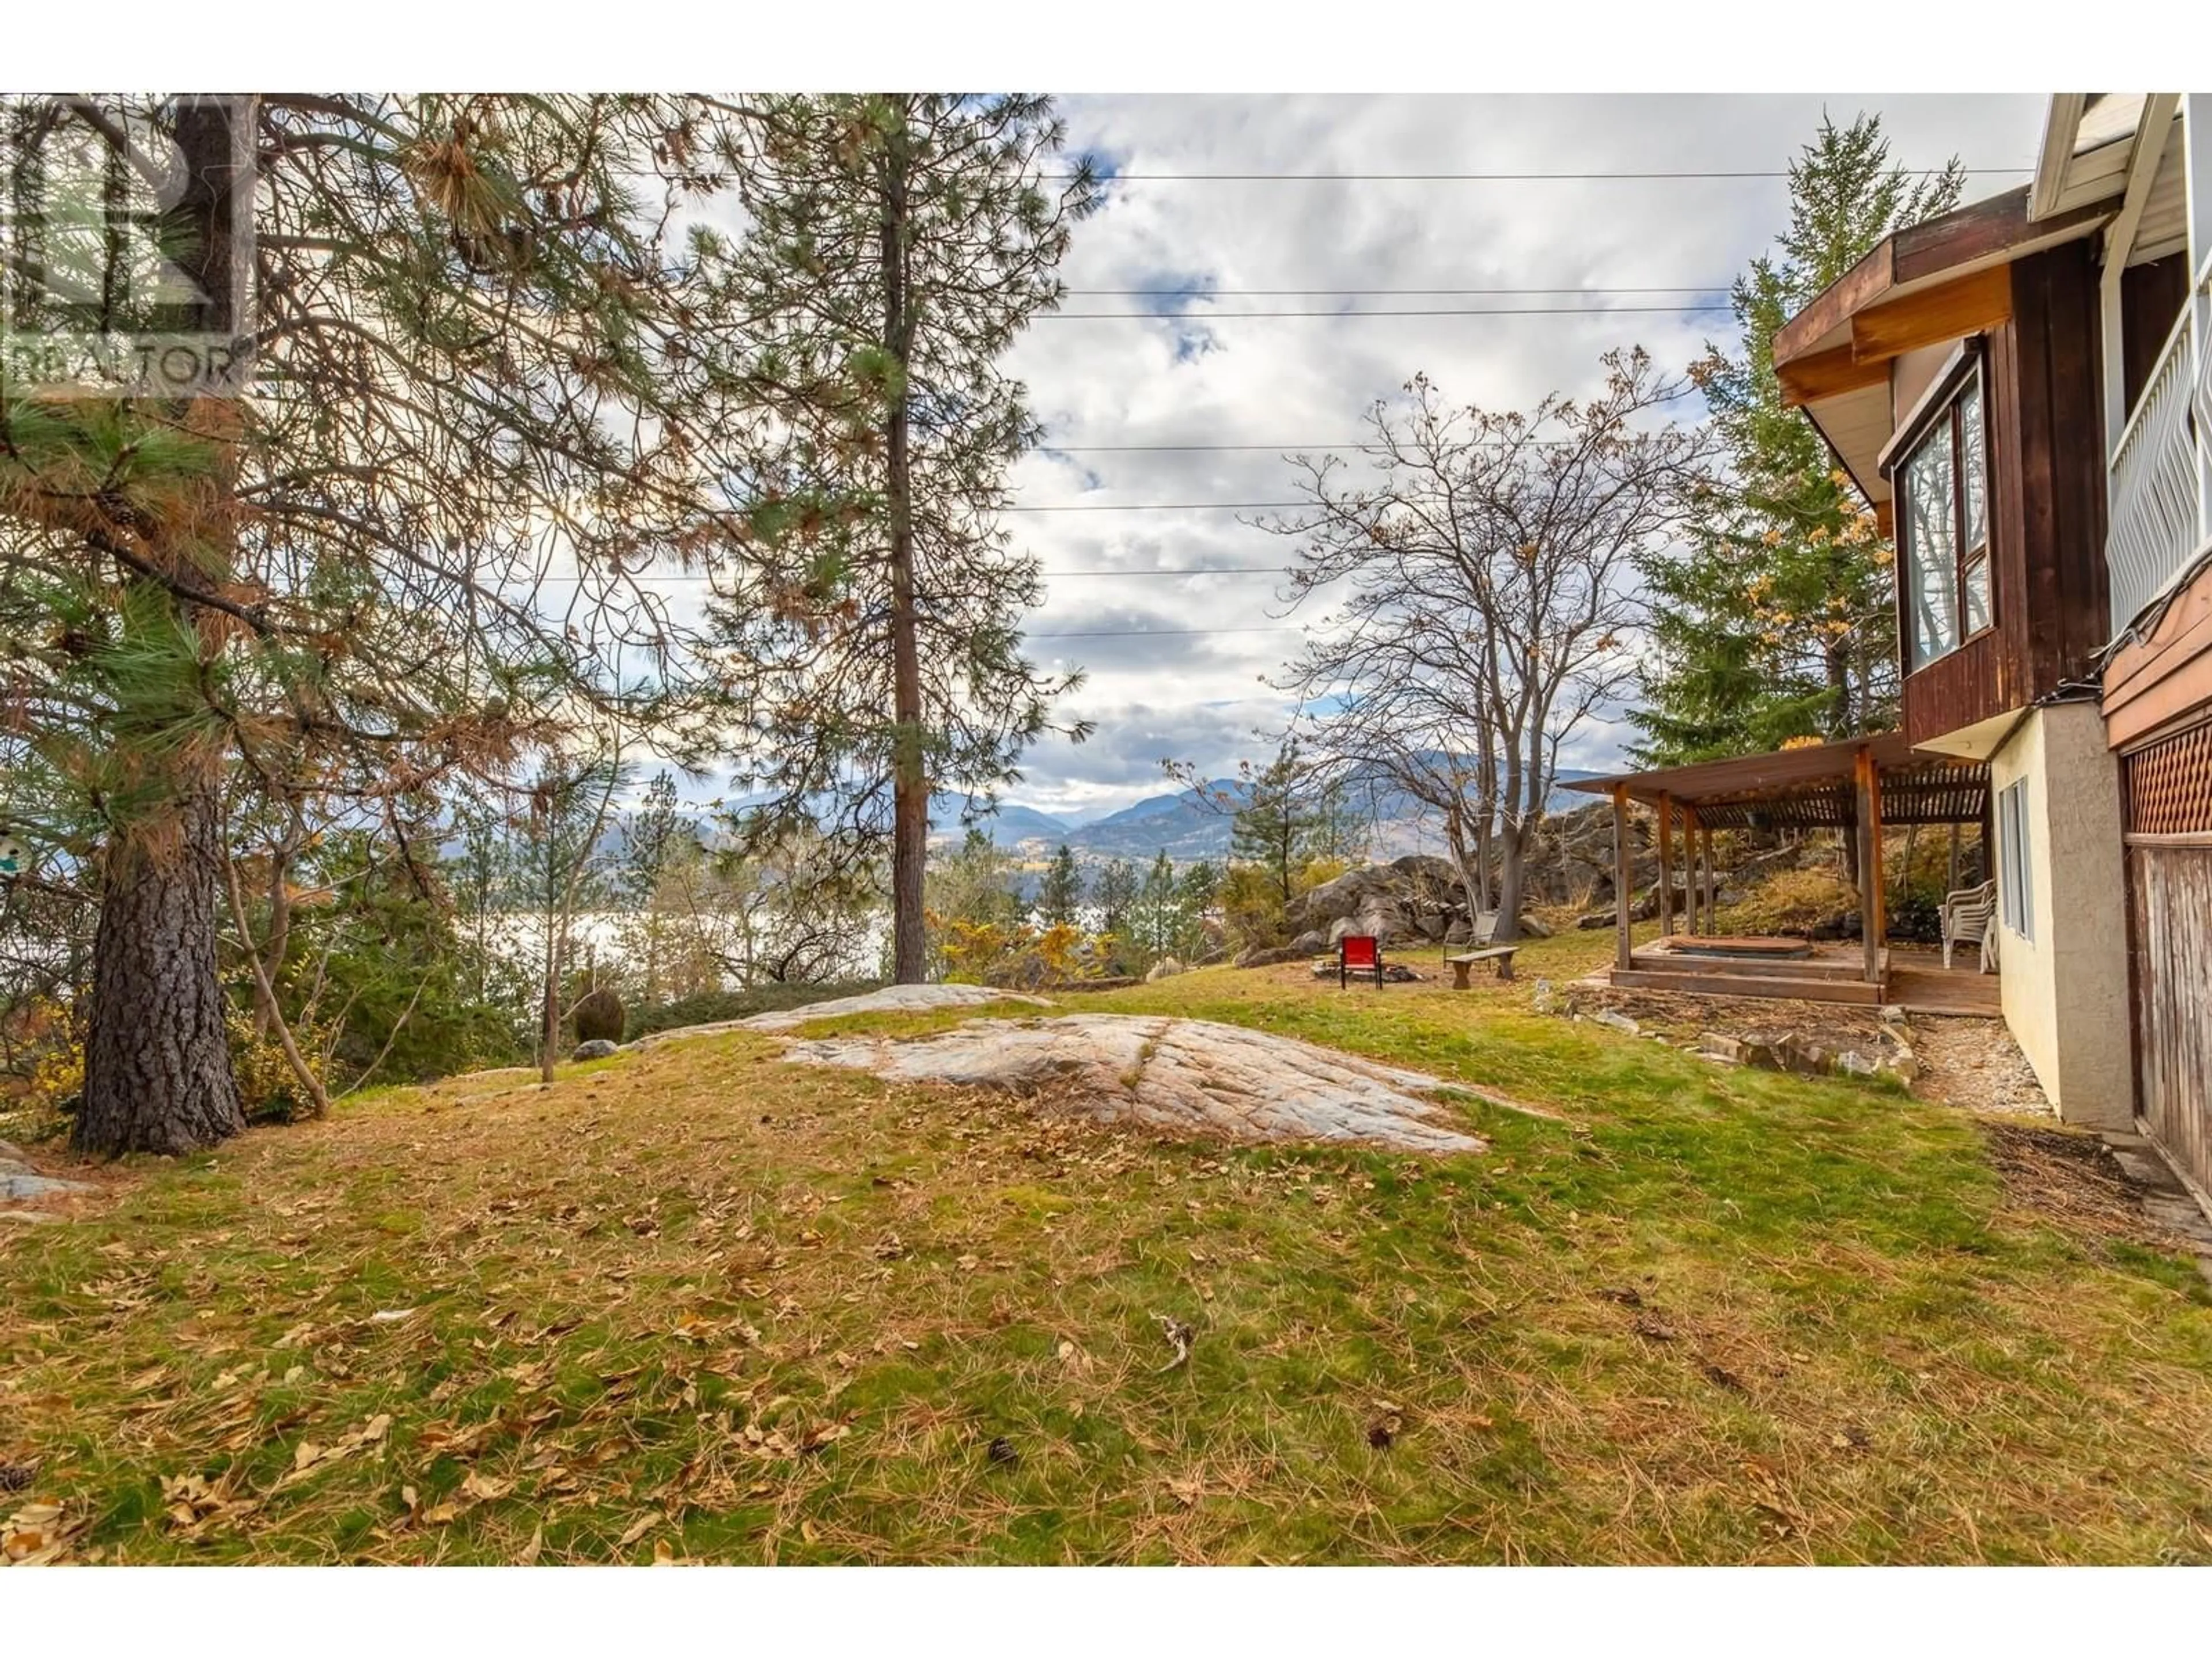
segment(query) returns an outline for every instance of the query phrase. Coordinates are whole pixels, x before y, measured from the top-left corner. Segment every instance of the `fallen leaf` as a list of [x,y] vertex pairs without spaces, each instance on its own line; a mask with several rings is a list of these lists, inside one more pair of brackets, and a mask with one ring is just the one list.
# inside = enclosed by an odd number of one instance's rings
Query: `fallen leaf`
[[414,1308],[378,1310],[370,1316],[368,1322],[379,1324],[398,1323],[411,1317],[419,1310]]
[[542,1522],[535,1527],[532,1538],[514,1559],[514,1565],[528,1565],[536,1564],[542,1550],[544,1537],[544,1527]]
[[617,1540],[617,1548],[626,1548],[634,1544],[663,1520],[662,1513],[657,1510],[647,1511],[637,1518]]
[[465,1479],[459,1489],[461,1495],[477,1501],[491,1502],[503,1498],[513,1490],[515,1483],[513,1480],[502,1480],[472,1470]]

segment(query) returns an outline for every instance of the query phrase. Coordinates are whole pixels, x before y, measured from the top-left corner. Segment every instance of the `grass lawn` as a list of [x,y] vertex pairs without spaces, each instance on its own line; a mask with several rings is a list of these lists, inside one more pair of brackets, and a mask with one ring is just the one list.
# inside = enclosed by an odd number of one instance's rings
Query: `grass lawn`
[[[2212,1561],[2212,1305],[2194,1268],[2080,1206],[2044,1208],[1978,1122],[1885,1089],[1713,1068],[1680,1052],[1529,1012],[1527,981],[1585,966],[1610,937],[1529,945],[1520,987],[1335,988],[1289,969],[1206,971],[1067,1006],[1207,1017],[1284,1031],[1480,1085],[1559,1111],[1558,1122],[1462,1101],[1491,1152],[1462,1158],[1192,1145],[1041,1118],[1015,1102],[781,1065],[765,1038],[707,1037],[567,1070],[551,1090],[500,1073],[345,1102],[329,1123],[255,1131],[210,1158],[128,1168],[114,1203],[81,1222],[0,1231],[0,1464],[37,1467],[0,1509],[58,1504],[68,1559],[118,1561]],[[1194,1328],[1188,1364],[1174,1367],[1160,1315]]]

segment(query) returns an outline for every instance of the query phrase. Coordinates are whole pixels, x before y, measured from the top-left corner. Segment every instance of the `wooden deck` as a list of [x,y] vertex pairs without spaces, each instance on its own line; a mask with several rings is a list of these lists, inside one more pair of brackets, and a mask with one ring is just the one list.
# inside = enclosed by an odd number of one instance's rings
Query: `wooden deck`
[[1696,994],[1788,999],[1872,1006],[1885,1000],[1881,985],[1863,979],[1863,955],[1857,945],[1814,945],[1805,956],[1785,958],[1712,956],[1674,950],[1657,940],[1634,949],[1628,969],[1613,968],[1610,982],[1620,987]]
[[1943,969],[1939,959],[1932,965],[1893,966],[1887,982],[1888,1000],[1912,1014],[2002,1018],[2000,981],[1996,973],[1981,974],[1971,967]]
[[1864,980],[1863,948],[1856,943],[1814,945],[1808,956],[1781,959],[1692,954],[1655,941],[1634,949],[1631,968],[1609,969],[1609,982],[1625,988],[1716,996],[1786,999],[1863,1006],[1899,1004],[1910,1013],[1997,1018],[2002,1012],[1998,975],[1980,974],[1971,965],[1943,969],[1939,953],[1909,946],[1883,949],[1880,982]]

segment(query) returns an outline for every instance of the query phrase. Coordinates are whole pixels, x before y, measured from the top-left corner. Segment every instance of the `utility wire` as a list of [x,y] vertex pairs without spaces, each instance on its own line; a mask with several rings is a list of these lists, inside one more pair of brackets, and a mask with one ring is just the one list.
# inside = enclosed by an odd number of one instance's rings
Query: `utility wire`
[[[1219,565],[1186,567],[1160,567],[1119,569],[1043,570],[1039,574],[1047,582],[1063,578],[1177,578],[1210,574],[1291,574],[1295,567],[1282,565]],[[710,582],[716,579],[712,574],[694,572],[635,572],[628,573],[638,584],[649,586]],[[533,586],[574,585],[586,579],[574,574],[556,574],[535,580]],[[610,574],[599,573],[599,580],[611,580]]]
[[[1060,454],[1164,453],[1227,453],[1237,452],[1296,453],[1310,451],[1353,451],[1382,453],[1387,446],[1364,439],[1327,443],[1280,444],[1221,443],[1172,443],[1111,445],[1068,445],[1045,440],[1037,444],[1037,452]],[[1528,447],[1573,447],[1573,440],[1527,440]],[[1496,448],[1498,443],[1485,441],[1476,447]]]
[[1084,297],[1128,297],[1222,296],[1413,295],[1706,294],[1730,292],[1731,282],[1700,286],[1641,285],[1632,286],[1373,288],[1237,289],[1197,287],[1133,289],[1066,289],[1065,294]]
[[1164,319],[1207,322],[1246,318],[1360,318],[1364,317],[1587,316],[1660,313],[1686,314],[1728,313],[1734,307],[1727,302],[1690,305],[1627,305],[1592,307],[1383,308],[1350,310],[1304,309],[1300,310],[1066,312],[1045,311],[1036,313],[1032,321]]
[[[1157,182],[1570,182],[1787,179],[1792,174],[1788,169],[1708,169],[1443,173],[1095,173],[1091,176],[1102,185],[1127,181]],[[2021,176],[2033,172],[2032,165],[1959,169],[1966,176]],[[1948,170],[1944,168],[1900,169],[1908,177],[1934,177]],[[1079,176],[1073,173],[1040,175],[1045,181],[1072,181]]]
[[1296,508],[1313,505],[1310,501],[1260,501],[1249,502],[1122,503],[1026,505],[1012,505],[1000,509],[1008,513],[1104,512],[1131,511],[1250,510]]
[[1231,635],[1297,630],[1298,624],[1212,629],[1153,629],[1085,630],[1068,632],[1025,633],[1022,637],[1026,640]]

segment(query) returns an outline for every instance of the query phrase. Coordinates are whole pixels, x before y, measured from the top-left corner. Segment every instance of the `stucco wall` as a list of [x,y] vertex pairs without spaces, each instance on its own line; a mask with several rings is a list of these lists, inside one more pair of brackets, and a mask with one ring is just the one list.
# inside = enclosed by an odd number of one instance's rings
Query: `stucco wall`
[[2027,779],[2033,938],[2023,938],[2000,920],[1999,967],[2004,1017],[2048,1096],[2066,1121],[2115,1128],[2132,1127],[2133,1108],[2124,868],[2118,771],[2095,705],[2085,702],[2057,706],[2033,713],[1990,762],[1993,792]]

